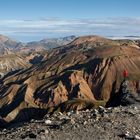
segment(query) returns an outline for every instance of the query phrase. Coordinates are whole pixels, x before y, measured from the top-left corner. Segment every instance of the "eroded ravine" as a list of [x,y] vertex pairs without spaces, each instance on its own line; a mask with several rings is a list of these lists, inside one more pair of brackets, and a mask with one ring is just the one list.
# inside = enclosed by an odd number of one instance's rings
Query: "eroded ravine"
[[[127,69],[129,73],[129,80],[131,87],[130,87],[132,92],[139,92],[140,88],[140,51],[138,48],[126,46],[120,46],[120,44],[107,39],[97,38],[94,37],[89,39],[87,37],[84,41],[80,42],[81,38],[75,41],[68,45],[52,50],[52,54],[56,54],[39,64],[31,67],[25,70],[20,71],[3,79],[0,86],[0,113],[2,117],[6,122],[27,120],[40,113],[43,114],[65,103],[65,107],[67,108],[67,101],[69,110],[72,106],[73,103],[75,107],[82,109],[88,104],[93,104],[96,106],[103,104],[105,105],[109,100],[111,96],[119,91],[120,85],[123,79],[122,73],[124,69]],[[78,102],[76,104],[74,99],[78,99]],[[38,110],[38,114],[36,114],[36,110]],[[73,100],[74,102],[68,102]],[[80,104],[80,107],[77,106]],[[7,110],[4,112],[2,111]]]

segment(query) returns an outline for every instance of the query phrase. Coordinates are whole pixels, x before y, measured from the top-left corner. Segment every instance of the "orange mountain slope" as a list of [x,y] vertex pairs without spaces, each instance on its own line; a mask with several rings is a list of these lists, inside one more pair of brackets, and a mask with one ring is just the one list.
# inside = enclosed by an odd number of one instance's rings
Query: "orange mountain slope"
[[[85,100],[90,102],[97,103],[97,101],[104,101],[105,103],[110,99],[111,95],[116,93],[119,89],[121,82],[123,79],[123,70],[126,69],[129,73],[129,77],[130,87],[133,92],[140,92],[140,50],[131,42],[125,42],[111,40],[104,38],[96,36],[89,36],[87,37],[82,37],[78,38],[68,45],[56,48],[49,52],[40,64],[31,67],[25,70],[20,71],[3,79],[0,86],[0,113],[4,120],[8,122],[12,121],[18,118],[25,120],[29,113],[26,109],[30,109],[34,108],[41,109],[48,109],[52,107],[58,106],[65,102],[77,99]],[[31,117],[36,114],[32,109]],[[18,116],[22,115],[22,117]]]

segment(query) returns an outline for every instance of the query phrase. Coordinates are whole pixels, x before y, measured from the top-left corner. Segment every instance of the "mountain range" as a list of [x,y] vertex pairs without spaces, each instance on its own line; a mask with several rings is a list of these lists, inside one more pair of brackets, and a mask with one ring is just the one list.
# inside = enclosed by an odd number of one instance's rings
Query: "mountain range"
[[[5,53],[8,53],[8,50],[10,50],[14,52],[14,53],[17,52],[27,53],[35,51],[41,51],[50,49],[61,46],[65,45],[69,43],[75,39],[77,37],[75,36],[71,36],[60,38],[42,39],[44,40],[31,42],[25,43],[19,42],[11,39],[5,36],[1,35],[0,36],[0,48],[3,49],[1,48],[5,49]],[[2,49],[0,52],[1,53],[3,53]]]
[[[17,55],[23,58],[24,62],[30,64],[26,67],[20,68],[19,70],[4,76],[1,80],[0,89],[0,110],[1,120],[7,123],[13,122],[24,121],[49,112],[59,111],[63,112],[73,109],[81,110],[90,106],[98,107],[99,105],[106,106],[109,102],[119,91],[121,83],[124,79],[123,78],[123,71],[127,70],[129,74],[128,78],[130,86],[130,90],[134,93],[140,93],[140,52],[139,45],[138,41],[128,40],[113,40],[98,36],[85,36],[77,38],[73,37],[62,39],[53,42],[61,42],[59,47],[58,47],[44,51],[36,52],[35,51],[28,53],[17,52],[12,54]],[[43,44],[49,41],[42,40]],[[33,47],[33,43],[28,43]],[[14,47],[12,47],[5,47],[10,49]],[[61,43],[63,39],[65,43]],[[11,58],[9,60],[5,60],[8,62]],[[16,64],[19,62],[15,62]]]

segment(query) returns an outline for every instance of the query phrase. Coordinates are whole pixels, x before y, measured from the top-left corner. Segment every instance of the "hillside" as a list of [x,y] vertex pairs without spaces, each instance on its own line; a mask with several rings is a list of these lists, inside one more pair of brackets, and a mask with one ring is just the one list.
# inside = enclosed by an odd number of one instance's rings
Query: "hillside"
[[[6,122],[27,120],[39,114],[45,114],[43,113],[54,111],[55,109],[62,110],[66,108],[68,109],[66,110],[73,109],[71,108],[80,110],[87,107],[89,105],[96,107],[100,105],[104,106],[110,99],[111,97],[119,91],[120,85],[123,79],[122,73],[124,69],[127,69],[129,73],[129,82],[131,91],[135,93],[140,91],[140,50],[136,47],[126,42],[116,41],[96,36],[89,36],[85,37],[80,37],[75,39],[74,41],[67,45],[53,49],[43,58],[42,62],[29,68],[10,75],[1,81],[0,90],[0,113],[2,117]],[[75,102],[75,98],[79,100],[79,102]],[[36,113],[36,109],[38,110]]]
[[17,42],[5,36],[1,35],[0,36],[0,44],[1,48],[2,46],[7,48],[12,49],[16,47],[17,46]]
[[0,56],[0,78],[4,77],[5,74],[6,76],[6,74],[14,72],[18,70],[25,69],[31,66],[31,64],[24,60],[25,59],[20,56],[12,54],[6,54],[8,55],[4,55]]

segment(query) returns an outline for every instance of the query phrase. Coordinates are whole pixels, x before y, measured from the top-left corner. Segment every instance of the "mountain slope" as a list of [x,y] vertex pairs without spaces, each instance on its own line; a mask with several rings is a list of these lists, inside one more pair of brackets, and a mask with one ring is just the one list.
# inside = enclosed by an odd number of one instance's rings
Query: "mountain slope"
[[9,55],[4,55],[0,56],[0,74],[1,78],[5,75],[9,73],[10,73],[14,72],[18,70],[27,68],[31,66],[31,64],[24,60],[25,59],[17,55],[13,54],[7,54]]
[[11,49],[15,47],[17,44],[17,42],[5,36],[1,35],[0,36],[0,46],[2,46],[10,49],[11,47]]
[[[50,51],[48,55],[44,58],[42,63],[39,64],[22,71],[20,71],[10,76],[5,78],[1,81],[0,90],[0,106],[1,108],[0,113],[4,120],[8,122],[15,121],[27,120],[27,116],[32,118],[36,114],[33,108],[44,109],[48,109],[50,110],[68,101],[72,101],[78,99],[88,101],[98,105],[107,103],[112,95],[118,92],[121,83],[123,79],[122,73],[124,69],[127,69],[129,73],[129,81],[132,92],[140,92],[140,50],[126,42],[126,43],[112,40],[96,36],[88,36],[86,37],[81,37],[76,39],[68,45],[56,48]],[[82,109],[86,105],[80,103],[75,105],[74,104],[74,108]],[[67,106],[71,106],[69,109],[73,106],[72,104]],[[29,116],[28,109],[30,113],[31,112]]]

